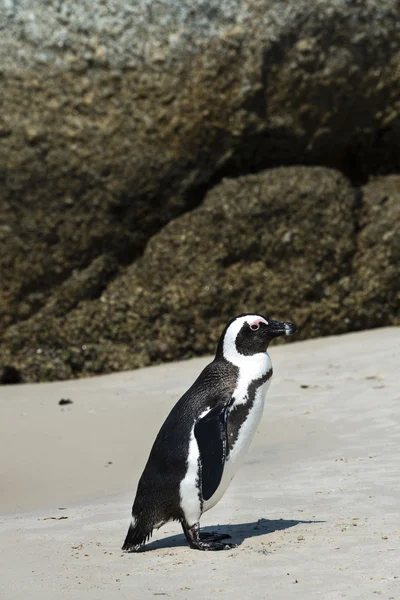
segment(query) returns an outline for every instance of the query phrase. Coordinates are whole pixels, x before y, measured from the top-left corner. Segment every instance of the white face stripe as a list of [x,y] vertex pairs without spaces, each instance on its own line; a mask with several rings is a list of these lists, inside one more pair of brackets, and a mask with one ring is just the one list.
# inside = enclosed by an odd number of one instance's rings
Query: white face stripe
[[264,356],[264,353],[260,353],[252,356],[244,356],[237,351],[236,344],[236,338],[244,323],[253,324],[263,322],[268,324],[262,316],[258,315],[247,315],[238,318],[230,324],[225,334],[223,349],[224,358],[236,366],[240,367],[248,359],[252,359],[256,356],[260,355]]

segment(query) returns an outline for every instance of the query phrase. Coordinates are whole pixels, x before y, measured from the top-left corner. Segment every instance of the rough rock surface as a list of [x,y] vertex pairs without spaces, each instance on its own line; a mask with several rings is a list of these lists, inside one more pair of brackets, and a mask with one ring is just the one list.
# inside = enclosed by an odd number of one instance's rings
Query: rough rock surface
[[[134,363],[120,354],[125,337],[111,336],[117,347],[113,358],[106,349],[104,359],[78,360],[74,349],[69,360],[59,357],[76,343],[53,331],[69,331],[67,324],[81,302],[89,306],[141,255],[149,240],[171,220],[201,204],[204,193],[224,177],[235,177],[281,165],[316,164],[339,168],[357,187],[373,175],[400,171],[400,105],[398,86],[400,75],[400,0],[375,1],[331,0],[284,2],[261,0],[245,3],[238,0],[176,1],[76,0],[67,3],[56,0],[4,0],[0,5],[0,238],[0,341],[2,359],[19,364],[27,378],[55,378],[113,369],[178,356],[177,350],[144,349]],[[388,323],[394,313],[395,295],[388,300],[386,290],[391,278],[373,271],[357,249],[365,248],[374,258],[367,238],[358,233],[361,226],[375,235],[367,220],[375,209],[366,202],[359,223],[353,210],[349,245],[354,245],[354,260],[342,263],[340,277],[345,287],[349,271],[358,287],[359,317],[345,325],[331,319],[320,327],[319,320],[329,318],[323,307],[309,336],[325,330],[328,324],[338,330]],[[29,357],[42,347],[34,344],[43,337],[58,354],[47,370],[30,368],[13,352],[20,330]],[[196,343],[182,354],[206,351],[212,342]],[[216,305],[207,313],[219,323],[225,309]],[[368,312],[369,293],[374,299],[375,317]],[[380,195],[378,182],[371,194],[372,201]],[[365,294],[363,273],[368,273],[368,290]],[[90,329],[92,323],[81,321],[79,327]],[[173,348],[180,348],[181,337],[177,336]],[[315,315],[319,315],[319,301],[315,300]],[[384,247],[395,253],[389,240]],[[277,193],[275,201],[279,206],[282,196]],[[383,297],[389,304],[379,308]]]
[[[104,67],[59,69],[49,66],[39,68],[33,73],[29,70],[3,75],[6,84],[1,87],[3,124],[0,128],[0,234],[3,251],[1,255],[0,330],[12,322],[29,317],[51,298],[54,288],[67,280],[77,270],[90,269],[98,273],[93,295],[115,274],[119,265],[128,263],[140,254],[149,237],[173,217],[197,203],[196,188],[209,179],[226,153],[233,148],[244,132],[258,125],[257,111],[263,110],[258,101],[259,88],[248,64],[246,54],[238,48],[220,55],[217,48],[205,57],[199,54],[176,68],[169,67],[161,71],[111,70]],[[91,265],[100,256],[108,263],[104,270]]]
[[255,310],[295,321],[302,329],[298,337],[312,337],[382,324],[399,323],[399,245],[395,231],[399,222],[400,177],[389,177],[369,184],[361,191],[353,188],[339,172],[319,167],[289,167],[269,170],[259,174],[225,180],[213,189],[198,208],[172,221],[150,240],[142,257],[111,283],[98,300],[83,300],[75,307],[66,308],[69,298],[78,296],[82,281],[75,275],[75,290],[66,287],[60,291],[56,301],[47,305],[29,320],[9,328],[5,335],[0,360],[18,367],[25,378],[35,380],[77,376],[136,367],[174,358],[182,358],[213,351],[224,322],[234,314]]
[[[352,316],[351,325],[356,329],[373,327],[400,323],[400,175],[395,175],[375,179],[363,188],[361,208],[359,215],[357,242],[357,247],[351,269],[351,294],[344,304],[345,308]],[[355,312],[350,305],[357,307]]]

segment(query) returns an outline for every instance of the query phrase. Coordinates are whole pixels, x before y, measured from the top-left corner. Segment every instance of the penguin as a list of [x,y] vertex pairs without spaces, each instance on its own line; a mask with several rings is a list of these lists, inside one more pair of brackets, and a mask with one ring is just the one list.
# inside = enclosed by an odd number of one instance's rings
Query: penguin
[[194,549],[205,551],[216,551],[232,548],[236,545],[223,541],[231,537],[222,533],[200,532],[199,518],[220,500],[244,458],[262,415],[265,397],[273,372],[272,365],[267,349],[272,339],[284,335],[291,335],[297,331],[295,324],[270,319],[258,314],[244,314],[231,319],[225,327],[219,340],[214,360],[203,370],[197,379],[172,409],[158,433],[139,483],[132,510],[132,519],[122,549],[127,552],[139,551],[152,534],[153,530],[172,520],[180,521],[189,546]]

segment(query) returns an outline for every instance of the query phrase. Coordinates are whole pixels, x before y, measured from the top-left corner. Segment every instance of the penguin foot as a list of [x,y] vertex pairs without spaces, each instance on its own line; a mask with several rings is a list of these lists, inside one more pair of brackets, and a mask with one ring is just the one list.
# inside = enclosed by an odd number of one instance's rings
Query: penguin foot
[[191,543],[190,547],[196,549],[204,551],[215,551],[228,550],[234,548],[238,547],[237,546],[236,544],[220,542],[200,542],[200,544],[198,545],[192,545]]
[[232,537],[228,534],[226,534],[215,532],[199,532],[199,536],[202,542],[203,541],[207,542],[220,541],[225,539],[229,539]]
[[235,544],[218,541],[224,539],[231,536],[225,534],[211,533],[200,533],[199,522],[191,526],[182,521],[182,526],[187,540],[191,548],[206,551],[220,551],[237,547]]

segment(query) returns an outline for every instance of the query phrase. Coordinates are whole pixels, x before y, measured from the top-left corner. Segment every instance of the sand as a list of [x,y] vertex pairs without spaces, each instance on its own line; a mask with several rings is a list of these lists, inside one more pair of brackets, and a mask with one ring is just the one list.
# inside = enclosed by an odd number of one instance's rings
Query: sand
[[[145,599],[159,596],[182,599],[191,598],[300,600],[350,598],[400,598],[400,383],[400,328],[387,328],[270,348],[275,373],[263,418],[246,462],[221,502],[201,519],[204,527],[229,532],[239,547],[225,552],[201,552],[189,549],[177,524],[167,524],[155,534],[145,553],[123,555],[120,550],[128,525],[135,487],[157,430],[171,407],[209,360],[200,359],[79,381],[0,387],[0,598],[7,599]],[[60,407],[59,399],[71,399],[74,403]]]

